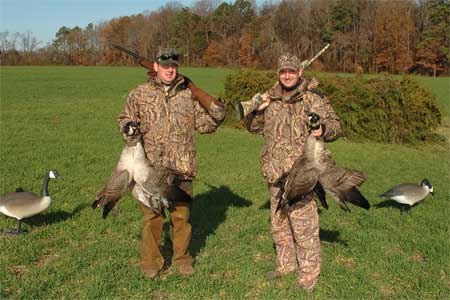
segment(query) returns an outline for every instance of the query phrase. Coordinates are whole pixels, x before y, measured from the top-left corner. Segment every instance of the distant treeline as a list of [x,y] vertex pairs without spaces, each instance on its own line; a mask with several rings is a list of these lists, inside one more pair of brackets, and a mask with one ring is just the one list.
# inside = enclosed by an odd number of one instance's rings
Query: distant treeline
[[304,59],[310,58],[328,42],[332,45],[313,65],[314,69],[338,72],[391,73],[415,73],[431,75],[449,74],[450,68],[450,33],[450,0],[397,0],[393,1],[371,0],[287,0],[275,3],[267,2],[257,6],[254,1],[236,0],[233,4],[216,0],[199,0],[189,8],[172,2],[155,11],[147,11],[138,15],[118,17],[99,24],[88,24],[85,28],[64,26],[59,28],[51,45],[39,48],[39,43],[30,32],[11,34],[7,32],[0,32],[0,65],[130,65],[135,63],[126,55],[110,48],[109,41],[113,41],[150,58],[154,57],[160,47],[173,47],[182,53],[182,64],[190,66],[215,66],[272,68],[281,52],[289,51]]

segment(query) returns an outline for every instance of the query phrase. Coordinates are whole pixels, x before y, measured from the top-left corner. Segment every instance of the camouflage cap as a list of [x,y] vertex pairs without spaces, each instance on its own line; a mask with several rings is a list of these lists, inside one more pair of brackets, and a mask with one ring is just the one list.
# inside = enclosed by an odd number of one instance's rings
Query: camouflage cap
[[300,67],[300,62],[297,56],[289,54],[284,54],[280,56],[278,60],[278,74],[281,70],[286,69],[288,69],[296,71],[299,71]]
[[156,58],[156,62],[159,64],[164,66],[172,64],[178,66],[179,66],[179,54],[175,49],[171,48],[164,48],[164,49],[159,50]]

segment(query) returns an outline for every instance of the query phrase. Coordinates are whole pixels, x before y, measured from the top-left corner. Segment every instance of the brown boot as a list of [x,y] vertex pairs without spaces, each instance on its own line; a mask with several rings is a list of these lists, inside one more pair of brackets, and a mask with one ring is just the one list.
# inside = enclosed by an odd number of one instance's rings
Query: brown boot
[[181,275],[188,276],[192,276],[195,272],[195,271],[192,265],[190,264],[181,264],[177,266],[178,271]]
[[145,275],[146,276],[151,279],[153,279],[158,275],[160,270],[158,268],[154,267],[148,267],[146,268],[142,268],[142,270]]

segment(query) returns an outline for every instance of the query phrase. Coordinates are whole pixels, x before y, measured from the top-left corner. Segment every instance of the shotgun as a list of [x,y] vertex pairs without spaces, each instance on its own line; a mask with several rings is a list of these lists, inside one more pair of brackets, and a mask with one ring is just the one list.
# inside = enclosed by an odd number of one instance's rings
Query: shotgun
[[[224,103],[210,95],[203,90],[194,85],[190,79],[186,76],[182,75],[187,82],[187,86],[190,90],[192,94],[192,98],[198,101],[205,109],[209,109],[210,105],[213,103],[220,107],[224,107]],[[153,63],[144,57],[128,49],[114,43],[110,43],[111,46],[129,55],[135,59],[141,66],[149,70],[149,75],[153,77],[157,75],[153,68]]]

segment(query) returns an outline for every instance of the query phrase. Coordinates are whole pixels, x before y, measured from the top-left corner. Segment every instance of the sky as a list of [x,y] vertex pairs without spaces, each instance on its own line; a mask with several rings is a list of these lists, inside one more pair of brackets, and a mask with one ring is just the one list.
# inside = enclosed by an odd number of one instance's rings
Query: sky
[[[153,11],[158,9],[168,3],[174,1],[150,0],[0,0],[0,32],[8,31],[11,34],[18,32],[23,33],[31,31],[33,37],[37,38],[41,42],[40,47],[45,46],[53,40],[58,29],[64,26],[71,28],[77,26],[84,28],[90,23],[96,24],[103,21],[107,21],[115,17],[134,15],[146,11]],[[184,5],[190,6],[197,1],[192,0],[177,1]]]

